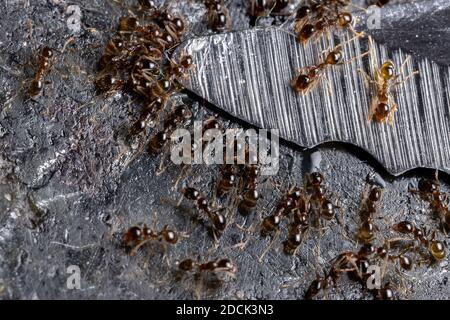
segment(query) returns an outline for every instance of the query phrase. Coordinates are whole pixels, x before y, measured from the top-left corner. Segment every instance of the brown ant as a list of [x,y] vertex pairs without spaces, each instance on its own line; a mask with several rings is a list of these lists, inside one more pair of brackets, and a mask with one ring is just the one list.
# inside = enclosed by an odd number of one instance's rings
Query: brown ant
[[332,261],[331,267],[324,277],[317,276],[312,282],[305,293],[305,299],[309,300],[317,296],[320,292],[325,290],[332,286],[336,286],[337,282],[343,273],[352,273],[356,272],[358,274],[358,278],[362,279],[359,269],[358,264],[359,259],[366,257],[361,257],[353,252],[349,251],[341,253],[335,257]]
[[41,51],[39,57],[38,68],[32,81],[29,90],[29,95],[34,98],[40,95],[42,91],[44,84],[44,77],[49,71],[50,66],[54,53],[52,49],[48,47],[44,47]]
[[439,218],[443,227],[444,232],[450,231],[450,209],[448,203],[448,195],[441,192],[439,182],[436,177],[436,180],[420,179],[418,185],[418,190],[409,190],[412,192],[418,194],[421,199],[429,203],[431,209]]
[[237,177],[237,176],[234,169],[234,165],[230,164],[224,164],[221,170],[221,176],[217,184],[217,197],[221,197],[227,193],[236,185]]
[[[359,70],[365,77],[368,84],[371,84],[375,87],[376,95],[372,100],[372,104],[369,112],[368,119],[369,122],[373,120],[380,123],[388,122],[388,123],[393,126],[394,116],[398,108],[398,106],[395,101],[393,93],[395,88],[399,85],[407,81],[420,72],[414,70],[414,72],[400,81],[396,81],[399,77],[403,76],[402,71],[406,64],[410,58],[410,56],[403,61],[400,67],[400,72],[396,74],[396,70],[394,62],[390,60],[384,61],[380,68],[378,68],[373,58],[371,58],[372,69],[376,71],[373,77],[370,76],[362,70]],[[369,44],[370,50],[373,55],[374,49],[373,38],[369,37]]]
[[[389,249],[384,246],[377,249],[370,244],[364,244],[357,253],[350,251],[346,251],[339,254],[333,259],[329,271],[325,273],[325,277],[317,276],[312,282],[305,293],[305,299],[311,299],[315,297],[321,292],[326,290],[332,286],[336,286],[340,277],[345,273],[349,276],[349,278],[358,282],[365,288],[366,288],[368,276],[368,269],[371,264],[369,261],[370,256],[375,254],[384,259],[399,259],[401,264],[405,269],[410,268],[411,262],[408,257],[403,255],[397,256],[392,256],[388,257],[388,253]],[[371,291],[377,299],[390,300],[394,299],[394,291],[388,283],[379,289],[371,289]]]
[[250,7],[249,12],[251,17],[258,18],[266,16],[269,14],[277,15],[282,13],[289,5],[291,1],[289,0],[250,0]]
[[372,186],[370,190],[366,196],[363,191],[362,198],[362,205],[360,209],[360,213],[361,223],[359,227],[357,238],[363,242],[367,243],[371,242],[374,237],[374,233],[375,227],[373,223],[373,217],[376,212],[380,202],[382,195],[382,189],[376,186]]
[[338,27],[340,28],[347,29],[358,35],[353,29],[354,20],[352,14],[346,11],[343,11],[347,6],[352,5],[351,1],[343,0],[345,1],[337,0],[323,0],[325,1],[315,2],[300,6],[297,10],[294,25],[294,31],[297,35],[297,41],[304,43],[313,37],[323,34],[327,30]]
[[172,77],[178,79],[184,78],[188,76],[187,71],[194,66],[192,57],[193,56],[184,54],[180,57],[179,62],[177,62],[170,60],[170,63],[168,68],[167,69],[166,75],[170,78]]
[[226,258],[218,259],[204,263],[200,263],[192,259],[188,258],[180,262],[178,265],[179,270],[186,272],[190,272],[195,271],[202,273],[202,272],[221,273],[225,273],[233,277],[234,277],[237,271],[237,267],[233,263],[232,261]]
[[[244,169],[243,177],[245,177],[245,182],[244,193],[242,197],[242,201],[238,204],[238,211],[243,215],[248,215],[253,209],[257,204],[257,202],[260,196],[257,189],[259,182],[258,182],[260,171],[259,164],[257,164],[257,158],[255,158],[252,163],[247,164]],[[247,148],[246,154],[248,159],[249,152]]]
[[287,239],[283,243],[283,249],[286,254],[290,255],[294,255],[297,249],[302,242],[305,234],[309,228],[309,222],[308,220],[311,208],[310,202],[308,198],[302,193],[301,197],[297,201],[296,207],[293,212],[293,220],[289,227],[289,231]]
[[309,174],[308,173],[307,178],[306,188],[311,194],[311,209],[317,213],[317,221],[319,221],[319,218],[323,218],[327,220],[332,220],[335,216],[337,207],[330,201],[326,195],[327,192],[324,186],[324,182],[325,178],[320,172],[313,172]]
[[130,256],[134,256],[137,252],[139,248],[150,241],[163,241],[169,244],[176,244],[178,240],[178,236],[176,232],[172,230],[168,229],[168,225],[164,226],[162,230],[158,232],[149,229],[145,223],[143,226],[139,226],[139,225],[131,227],[127,231],[123,236],[123,240],[125,245],[131,249]]
[[[178,263],[178,276],[182,276],[188,274],[192,274],[198,285],[196,292],[197,297],[200,298],[200,293],[205,291],[203,289],[217,289],[226,279],[234,279],[236,275],[237,269],[236,265],[228,258],[221,258],[210,261],[200,262],[190,258],[186,258]],[[206,288],[203,286],[206,285]]]
[[[360,55],[347,61],[343,61],[344,56],[342,51],[340,48],[345,43],[341,43],[335,47],[332,51],[328,52],[324,61],[316,65],[309,66],[304,68],[300,68],[296,69],[296,74],[294,78],[291,82],[291,86],[297,93],[306,94],[315,87],[321,78],[325,75],[325,71],[329,68],[334,66],[341,65],[345,64],[364,56],[368,54],[368,52]],[[356,38],[361,37],[359,35],[345,42],[346,43],[351,41]]]
[[95,83],[97,91],[100,92],[108,92],[115,91],[119,90],[123,88],[124,84],[123,80],[119,76],[112,73],[107,72],[101,74],[95,79]]
[[146,104],[145,105],[143,110],[139,118],[132,126],[129,131],[129,137],[135,136],[143,131],[147,128],[149,124],[155,117],[157,115],[164,109],[168,99],[162,97],[158,97]]
[[225,216],[217,211],[212,211],[207,200],[203,197],[197,189],[190,187],[182,189],[182,193],[185,198],[189,200],[195,201],[195,204],[201,215],[206,216],[209,220],[213,227],[213,230],[219,233],[225,230],[227,223]]
[[185,105],[180,105],[175,108],[168,116],[164,122],[162,130],[157,133],[150,141],[148,146],[149,152],[154,154],[160,151],[162,148],[170,138],[170,136],[177,127],[191,119],[192,113],[190,109]]
[[261,225],[261,235],[266,236],[274,231],[278,230],[280,224],[283,217],[287,217],[297,206],[297,202],[304,196],[304,191],[298,187],[293,186],[288,192],[278,203],[273,214],[269,216],[264,218]]
[[213,31],[218,32],[222,32],[231,29],[231,18],[228,10],[224,4],[222,0],[205,0],[205,5],[207,9],[208,24]]
[[219,198],[226,194],[230,192],[232,188],[236,186],[238,178],[239,169],[237,166],[238,160],[238,156],[240,152],[243,148],[243,144],[235,137],[233,141],[233,154],[232,158],[228,162],[227,155],[227,145],[224,146],[223,155],[223,161],[224,165],[222,166],[221,173],[221,177],[218,182],[217,185],[216,193]]
[[[308,23],[304,25],[300,28],[298,23],[295,28],[299,29],[297,37],[297,41],[301,43],[305,43],[313,37],[315,36],[319,36],[325,33],[327,30],[338,27],[344,29],[350,29],[353,33],[358,34],[353,30],[353,26],[354,22],[352,14],[348,12],[340,12],[336,17],[330,18],[324,17],[318,20],[313,24]],[[298,20],[301,21],[301,19]]]
[[425,248],[426,248],[431,255],[435,260],[440,260],[444,259],[446,254],[445,251],[445,247],[443,243],[435,239],[435,234],[430,238],[426,236],[424,231],[417,227],[412,222],[406,221],[402,221],[392,226],[393,230],[398,232],[402,234],[406,234],[410,235],[417,241]]
[[[201,146],[203,152],[207,151],[209,149],[207,148],[209,144],[214,138],[215,133],[220,133],[220,136],[224,135],[223,134],[223,128],[221,124],[217,119],[213,118],[208,120],[204,123],[204,124],[202,128],[202,137],[200,141]],[[196,157],[194,156],[195,152],[200,146],[194,143],[192,146],[192,158]],[[209,156],[212,154],[204,154],[204,155]],[[208,159],[204,159],[207,164]],[[193,141],[195,140],[193,136]]]

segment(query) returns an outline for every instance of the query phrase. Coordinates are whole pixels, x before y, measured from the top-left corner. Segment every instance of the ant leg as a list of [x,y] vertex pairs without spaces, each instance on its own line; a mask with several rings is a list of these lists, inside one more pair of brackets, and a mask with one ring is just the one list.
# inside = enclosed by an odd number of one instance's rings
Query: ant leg
[[334,49],[335,50],[342,47],[347,44],[351,42],[356,39],[360,38],[366,34],[364,32],[360,32],[362,33],[359,33],[355,36],[349,39],[338,44]]
[[370,54],[370,51],[366,51],[368,52],[363,53],[348,60],[344,61],[340,63],[337,64],[339,65],[343,65],[349,63],[351,63],[353,61],[368,55]]
[[275,241],[278,237],[281,231],[277,230],[274,236],[271,240],[269,244],[258,259],[258,262],[261,263],[264,257],[269,251],[272,247]]
[[393,86],[397,86],[403,83],[408,81],[408,80],[412,78],[416,75],[419,74],[419,71],[415,70],[417,71],[415,71],[400,81],[393,83]]
[[142,246],[150,241],[150,239],[146,239],[148,240],[144,240],[140,242],[134,247],[132,249],[129,254],[131,256],[135,256],[137,252]]
[[324,77],[325,81],[326,79],[327,86],[327,90],[330,97],[333,97],[333,93],[332,86],[331,82],[325,74]]
[[398,109],[398,105],[395,103],[394,103],[392,108],[391,109],[389,113],[389,120],[388,120],[390,125],[392,126],[394,122],[394,117],[395,113]]
[[369,112],[368,118],[368,122],[371,122],[373,119],[374,114],[377,107],[377,99],[373,98],[372,101],[372,102]]
[[368,12],[367,8],[362,7],[351,2],[346,5],[353,8],[363,11],[366,15]]
[[362,77],[363,75],[365,81],[367,82],[365,83],[372,84],[370,83],[374,84],[377,84],[377,82],[373,80],[371,76],[362,69],[358,69],[357,71],[362,74]]

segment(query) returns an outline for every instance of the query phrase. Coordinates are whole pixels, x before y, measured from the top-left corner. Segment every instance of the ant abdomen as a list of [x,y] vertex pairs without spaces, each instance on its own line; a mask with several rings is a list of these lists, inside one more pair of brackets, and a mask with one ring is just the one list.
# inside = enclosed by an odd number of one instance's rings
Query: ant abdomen
[[149,152],[153,154],[155,154],[159,152],[168,140],[168,136],[166,132],[162,131],[159,131],[150,141],[148,147]]
[[300,226],[295,226],[297,227],[292,228],[289,232],[288,238],[283,242],[283,246],[284,252],[288,255],[294,255],[295,253],[297,248],[301,245],[303,233],[304,231],[304,227]]
[[263,221],[261,227],[261,234],[262,236],[266,236],[276,230],[277,230],[281,221],[281,216],[277,215],[272,215],[263,219]]
[[242,202],[240,203],[238,208],[239,212],[243,215],[248,215],[253,209],[256,205],[259,198],[259,193],[258,191],[254,189],[250,189],[244,194]]
[[332,220],[335,216],[335,206],[328,200],[324,200],[326,201],[323,201],[321,209],[321,216],[325,218],[327,220]]
[[431,241],[429,249],[431,254],[436,260],[440,260],[444,259],[446,255],[445,250],[444,244],[441,242],[436,240],[432,240],[434,241]]
[[312,281],[305,294],[305,299],[309,300],[313,299],[316,296],[323,290],[326,288],[325,281],[323,278],[316,278],[316,279]]
[[236,176],[233,171],[233,165],[225,164],[222,170],[222,174],[217,187],[217,196],[220,197],[227,193],[235,186],[236,182]]
[[183,271],[192,271],[194,269],[195,265],[196,264],[194,260],[190,259],[185,259],[179,263],[178,268]]
[[225,217],[223,214],[216,212],[215,212],[211,214],[211,219],[214,226],[218,231],[222,231],[226,228],[227,222]]

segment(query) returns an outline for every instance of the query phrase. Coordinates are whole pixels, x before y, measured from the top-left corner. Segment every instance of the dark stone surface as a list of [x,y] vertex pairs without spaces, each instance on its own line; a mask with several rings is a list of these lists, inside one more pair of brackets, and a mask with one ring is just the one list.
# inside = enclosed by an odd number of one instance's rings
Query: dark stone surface
[[[386,179],[386,189],[378,221],[380,235],[389,236],[388,224],[406,217],[430,228],[437,228],[438,222],[429,212],[425,204],[413,198],[407,191],[408,184],[416,184],[417,177],[431,172],[417,172],[393,179],[385,174],[368,156],[349,146],[330,144],[317,148],[322,154],[321,170],[326,175],[329,187],[341,203],[344,223],[331,222],[323,232],[312,231],[296,257],[288,257],[282,253],[281,243],[286,233],[285,226],[264,259],[258,260],[270,241],[259,236],[258,228],[261,216],[267,215],[289,183],[302,183],[310,152],[282,146],[279,174],[262,183],[262,198],[255,213],[244,219],[233,210],[228,211],[230,225],[216,247],[204,227],[192,221],[193,211],[185,201],[179,209],[175,205],[181,195],[174,185],[180,174],[180,169],[170,165],[160,176],[155,174],[162,159],[131,148],[123,142],[120,133],[136,115],[136,108],[130,96],[119,93],[99,96],[95,94],[93,82],[96,64],[107,41],[115,31],[119,17],[126,12],[126,3],[111,1],[27,1],[11,0],[1,2],[0,9],[6,18],[0,22],[0,194],[0,297],[4,299],[48,299],[57,298],[120,299],[195,298],[200,285],[188,277],[178,281],[174,273],[176,260],[201,255],[203,259],[227,256],[235,261],[239,269],[236,279],[213,291],[202,291],[203,298],[250,298],[298,299],[302,297],[306,287],[319,271],[341,250],[354,250],[358,245],[344,237],[343,232],[353,240],[358,221],[357,212],[359,195],[368,173],[378,172]],[[401,298],[449,299],[448,258],[439,264],[415,267],[414,271],[399,275],[405,282]],[[136,257],[129,257],[121,246],[121,233],[137,222],[156,223],[158,229],[168,223],[187,236],[165,254],[162,246],[146,246]],[[33,74],[38,48],[44,45],[60,50],[72,35],[75,41],[63,53],[58,54],[43,94],[35,103],[27,97],[27,87]],[[193,184],[208,195],[212,195],[219,167],[194,166],[180,185]],[[357,284],[343,278],[339,288],[328,293],[329,298],[372,298],[362,292]],[[205,34],[202,5],[194,0],[191,7],[178,8],[185,13],[191,13],[192,34]],[[67,25],[66,7],[70,4],[80,5],[82,15],[80,32],[73,35]],[[78,265],[81,270],[81,290],[69,290],[66,286],[68,265]],[[242,1],[233,1],[231,9],[239,28],[249,27]],[[212,113],[207,108],[185,96],[179,98],[194,106],[197,118],[208,118]],[[238,126],[224,118],[218,117],[227,125]],[[226,201],[217,204],[231,208]],[[271,23],[271,18],[260,22]],[[245,247],[237,246],[244,241]]]

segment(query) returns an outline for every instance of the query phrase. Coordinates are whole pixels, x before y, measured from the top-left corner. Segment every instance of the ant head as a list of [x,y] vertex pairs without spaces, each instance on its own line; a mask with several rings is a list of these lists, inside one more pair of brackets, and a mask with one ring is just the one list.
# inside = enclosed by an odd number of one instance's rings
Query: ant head
[[136,18],[132,17],[121,17],[119,23],[119,32],[123,32],[132,31],[136,30],[137,27],[139,27],[139,22]]
[[48,58],[54,57],[53,56],[54,54],[52,49],[48,47],[44,47],[42,50],[42,56]]
[[330,65],[335,65],[341,62],[343,58],[343,56],[342,51],[338,49],[339,50],[334,50],[329,53],[326,58],[326,63]]
[[389,61],[384,62],[381,68],[381,75],[384,80],[389,80],[393,78],[395,74],[395,66],[393,62],[389,60]]
[[162,231],[162,234],[165,241],[171,244],[173,244],[177,243],[178,239],[177,233],[175,231],[168,229],[168,227],[169,226],[165,225]]
[[301,6],[297,11],[296,15],[296,19],[303,19],[310,15],[312,11],[310,7],[308,6]]
[[198,190],[195,189],[191,187],[187,187],[182,189],[182,194],[187,198],[191,200],[197,200],[200,195]]
[[338,15],[338,21],[340,26],[342,27],[346,27],[351,25],[353,21],[353,16],[348,12],[343,12]]

